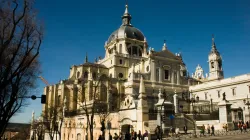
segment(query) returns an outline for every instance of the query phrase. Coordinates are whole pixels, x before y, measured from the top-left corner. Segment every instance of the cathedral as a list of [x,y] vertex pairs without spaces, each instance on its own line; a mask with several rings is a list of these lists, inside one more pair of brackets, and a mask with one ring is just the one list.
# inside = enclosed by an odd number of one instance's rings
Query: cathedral
[[[161,50],[157,51],[149,47],[146,38],[141,31],[131,24],[132,17],[128,10],[127,4],[122,19],[122,25],[110,35],[104,46],[105,50],[105,57],[96,59],[95,62],[89,62],[86,55],[84,64],[71,66],[68,78],[58,83],[44,88],[44,93],[47,97],[46,102],[43,106],[43,114],[49,113],[50,108],[55,107],[61,107],[63,112],[63,118],[61,132],[60,131],[62,140],[68,140],[72,139],[85,140],[88,136],[90,125],[93,125],[93,138],[97,140],[100,135],[117,134],[124,134],[132,131],[137,132],[153,134],[155,129],[159,124],[163,129],[174,125],[178,126],[178,122],[172,123],[170,115],[180,119],[183,113],[187,120],[192,118],[192,110],[199,112],[200,117],[196,118],[197,126],[201,120],[208,120],[212,123],[216,124],[220,124],[220,117],[212,118],[208,116],[214,112],[219,116],[219,104],[225,96],[228,105],[230,105],[230,122],[242,120],[246,121],[249,120],[249,107],[246,106],[248,102],[248,96],[250,93],[250,74],[241,75],[236,77],[224,78],[222,66],[222,58],[217,48],[213,36],[211,50],[208,54],[209,73],[204,76],[204,72],[200,64],[196,68],[194,74],[189,75],[181,53],[173,53],[169,51],[165,41],[164,42]],[[197,104],[191,106],[190,98],[198,98]],[[103,122],[105,126],[105,134],[101,131],[103,126]],[[94,117],[92,123],[89,118],[93,114]],[[165,118],[161,117],[164,113]]]

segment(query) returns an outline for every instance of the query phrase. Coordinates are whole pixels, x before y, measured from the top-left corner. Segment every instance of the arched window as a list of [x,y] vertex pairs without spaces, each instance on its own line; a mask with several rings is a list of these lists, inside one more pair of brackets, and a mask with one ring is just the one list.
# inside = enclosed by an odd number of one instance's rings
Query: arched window
[[80,72],[78,70],[77,74],[77,78],[80,78]]
[[142,48],[137,46],[132,46],[128,48],[128,53],[133,56],[142,56]]
[[118,78],[123,78],[123,74],[121,73],[120,72],[118,76],[120,77]]
[[133,56],[137,56],[138,54],[138,48],[135,46],[133,46],[132,49],[132,54]]
[[84,78],[88,78],[88,72],[86,72],[88,71],[84,72]]
[[106,101],[107,99],[107,89],[106,85],[102,83],[101,86],[101,91],[100,100],[102,101]]
[[129,56],[130,55],[132,54],[132,50],[130,46],[128,49]]
[[79,132],[77,135],[77,140],[81,140],[81,134]]
[[58,102],[58,106],[59,105],[61,104],[60,100],[61,102],[61,95],[58,95],[58,100],[57,98]]
[[211,68],[214,68],[214,62],[211,62]]

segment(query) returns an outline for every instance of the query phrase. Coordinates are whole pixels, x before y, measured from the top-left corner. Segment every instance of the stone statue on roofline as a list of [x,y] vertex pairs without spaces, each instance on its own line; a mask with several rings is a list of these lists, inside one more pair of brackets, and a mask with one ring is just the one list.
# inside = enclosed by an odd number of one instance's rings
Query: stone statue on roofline
[[225,92],[221,95],[223,95],[223,99],[221,100],[226,100],[226,96]]

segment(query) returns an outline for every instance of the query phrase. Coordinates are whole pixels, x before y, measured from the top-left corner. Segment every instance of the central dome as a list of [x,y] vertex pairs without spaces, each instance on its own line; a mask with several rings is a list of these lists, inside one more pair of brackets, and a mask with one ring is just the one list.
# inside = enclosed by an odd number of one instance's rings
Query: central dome
[[142,41],[144,41],[144,36],[142,32],[138,29],[132,26],[128,25],[122,25],[122,26],[111,34],[108,40],[108,44],[109,43],[116,39],[116,37],[119,38],[127,38],[134,39]]
[[127,38],[134,39],[142,41],[144,41],[144,37],[145,38],[142,32],[138,29],[132,26],[130,22],[132,18],[130,14],[128,12],[128,7],[126,4],[126,7],[124,15],[122,17],[122,24],[120,28],[119,28],[110,35],[108,40],[107,42],[108,44],[117,38]]

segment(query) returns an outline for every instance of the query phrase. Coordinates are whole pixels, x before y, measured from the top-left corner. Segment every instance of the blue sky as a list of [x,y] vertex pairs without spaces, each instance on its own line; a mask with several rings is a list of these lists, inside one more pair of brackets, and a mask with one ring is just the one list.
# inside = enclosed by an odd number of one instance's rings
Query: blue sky
[[[211,35],[214,34],[217,47],[223,58],[223,66],[225,77],[235,76],[247,73],[250,73],[250,65],[246,62],[250,60],[250,0],[135,0],[128,0],[129,12],[132,16],[132,24],[143,32],[147,39],[149,46],[157,50],[161,49],[163,44],[163,40],[166,39],[168,49],[175,53],[181,51],[185,62],[190,73],[194,72],[196,65],[200,64],[204,69],[208,73],[208,54],[211,48]],[[42,66],[42,75],[51,85],[56,83],[61,79],[68,79],[70,66],[74,65],[83,64],[86,52],[88,52],[89,60],[93,61],[95,57],[104,56],[104,42],[108,39],[109,35],[121,25],[121,18],[125,9],[125,0],[52,0],[37,0],[35,5],[39,13],[39,17],[43,22],[45,26],[45,35],[40,54],[40,59]],[[30,122],[32,110],[35,110],[37,116],[41,115],[41,107],[40,100],[33,101],[29,100],[30,105],[12,118],[11,122]],[[45,84],[38,79],[38,85],[37,94],[42,94]]]

